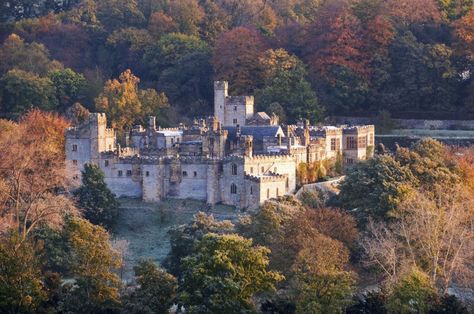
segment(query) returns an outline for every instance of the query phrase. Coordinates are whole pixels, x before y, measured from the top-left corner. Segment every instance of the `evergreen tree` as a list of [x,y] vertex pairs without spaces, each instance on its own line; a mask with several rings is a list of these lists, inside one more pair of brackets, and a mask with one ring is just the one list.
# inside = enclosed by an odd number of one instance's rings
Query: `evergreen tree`
[[76,195],[78,198],[78,204],[80,208],[84,209],[84,216],[93,223],[103,225],[109,227],[112,225],[118,213],[118,203],[113,193],[108,188],[104,180],[104,174],[97,165],[87,164],[82,173],[82,186],[77,190]]

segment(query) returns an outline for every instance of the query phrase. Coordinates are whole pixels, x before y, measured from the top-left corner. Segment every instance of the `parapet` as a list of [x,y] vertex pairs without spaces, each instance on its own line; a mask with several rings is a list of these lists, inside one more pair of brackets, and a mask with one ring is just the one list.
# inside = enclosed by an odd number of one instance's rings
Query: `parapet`
[[289,175],[285,174],[279,174],[271,172],[268,172],[267,174],[260,176],[255,176],[247,174],[245,174],[245,179],[251,181],[258,183],[271,182],[285,182]]

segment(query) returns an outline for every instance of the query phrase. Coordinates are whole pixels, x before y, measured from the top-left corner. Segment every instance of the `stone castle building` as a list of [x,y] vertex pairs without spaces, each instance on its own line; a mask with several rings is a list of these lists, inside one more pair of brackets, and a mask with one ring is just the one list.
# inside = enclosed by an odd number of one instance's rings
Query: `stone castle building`
[[108,187],[118,196],[140,198],[146,202],[160,201],[167,198],[194,199],[205,201],[211,205],[222,203],[244,209],[257,207],[266,200],[294,192],[296,187],[296,169],[301,162],[315,162],[336,158],[339,154],[347,165],[373,156],[374,128],[371,124],[365,126],[321,127],[311,126],[307,120],[294,125],[279,126],[278,117],[261,112],[254,113],[254,98],[250,96],[228,96],[228,82],[215,82],[214,115],[206,119],[195,120],[192,126],[181,125],[176,128],[157,128],[154,117],[149,117],[148,127],[137,126],[132,129],[126,148],[117,144],[115,130],[108,128],[105,114],[93,113],[83,124],[68,129],[66,133],[66,161],[67,173],[74,187],[80,185],[81,172],[87,163],[97,164],[103,170]]

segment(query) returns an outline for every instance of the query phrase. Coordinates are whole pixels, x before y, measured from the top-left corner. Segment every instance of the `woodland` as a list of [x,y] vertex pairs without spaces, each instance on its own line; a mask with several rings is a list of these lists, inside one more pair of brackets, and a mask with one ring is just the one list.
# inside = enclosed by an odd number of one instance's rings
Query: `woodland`
[[142,120],[145,115],[152,113],[158,116],[161,124],[168,125],[197,116],[212,114],[214,80],[228,80],[231,94],[255,94],[257,109],[278,114],[283,122],[293,123],[300,118],[308,118],[317,123],[329,115],[354,115],[373,116],[382,112],[406,118],[468,118],[474,114],[474,13],[473,0],[168,0],[7,0],[0,3],[0,112],[3,117],[16,118],[31,107],[63,113],[74,103],[79,103],[91,111],[125,112],[127,121],[114,121],[117,127],[128,126]]

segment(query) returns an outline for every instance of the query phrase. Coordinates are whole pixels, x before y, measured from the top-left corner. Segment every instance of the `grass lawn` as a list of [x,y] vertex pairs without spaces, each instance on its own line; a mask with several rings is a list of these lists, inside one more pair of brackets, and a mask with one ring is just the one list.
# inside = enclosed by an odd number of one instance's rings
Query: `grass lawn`
[[[129,280],[133,278],[133,266],[141,259],[151,259],[159,263],[165,258],[170,248],[168,230],[174,226],[189,223],[193,218],[194,214],[200,211],[206,212],[207,208],[206,203],[192,200],[170,200],[158,203],[144,203],[139,200],[133,199],[120,199],[120,212],[117,223],[114,229],[113,236],[114,240],[124,240],[128,241],[128,249],[125,255],[123,275],[123,280]],[[218,205],[208,213],[213,214],[216,219],[222,220],[226,219],[234,221],[238,219],[240,212],[231,207]]]

